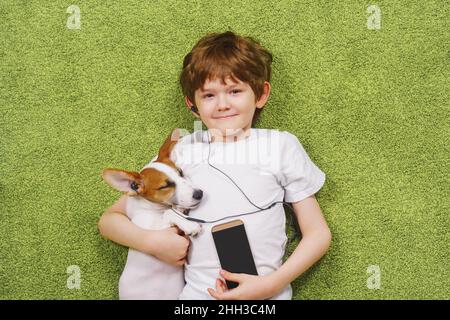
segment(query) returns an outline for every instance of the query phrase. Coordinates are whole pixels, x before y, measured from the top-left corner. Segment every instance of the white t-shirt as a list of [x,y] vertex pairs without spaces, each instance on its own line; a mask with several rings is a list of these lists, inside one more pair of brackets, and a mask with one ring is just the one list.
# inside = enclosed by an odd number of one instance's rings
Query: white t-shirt
[[[213,142],[208,145],[208,131],[200,130],[181,138],[173,149],[171,157],[187,178],[197,187],[203,190],[203,197],[200,206],[189,212],[191,217],[209,221],[229,216],[258,210],[245,197],[239,190],[225,175],[208,165],[208,152],[210,163],[224,172],[239,186],[253,203],[260,207],[265,208],[277,201],[298,202],[316,193],[325,183],[325,175],[310,159],[297,137],[285,131],[252,128],[250,136],[244,139],[233,142]],[[274,272],[281,266],[287,240],[285,229],[285,215],[283,206],[280,202],[270,209],[249,215],[238,217],[243,221],[259,276]],[[215,281],[219,276],[220,264],[211,233],[212,226],[233,220],[238,218],[229,218],[216,223],[207,223],[202,225],[203,231],[195,237],[191,237],[191,244],[185,269],[186,284],[179,299],[212,299],[206,288],[215,288]],[[291,286],[289,285],[272,299],[290,300],[292,296]]]

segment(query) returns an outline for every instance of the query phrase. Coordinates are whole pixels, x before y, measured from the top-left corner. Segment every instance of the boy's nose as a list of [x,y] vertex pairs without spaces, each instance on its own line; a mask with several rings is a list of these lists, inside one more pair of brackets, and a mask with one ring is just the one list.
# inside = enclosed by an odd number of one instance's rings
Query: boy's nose
[[199,189],[195,189],[197,190],[194,190],[193,197],[194,199],[198,200],[202,199],[203,193],[203,191]]
[[229,105],[227,104],[220,104],[218,108],[219,111],[225,111],[230,109]]
[[220,96],[219,101],[218,107],[219,111],[228,110],[230,107],[229,102],[228,102],[226,97],[221,97]]

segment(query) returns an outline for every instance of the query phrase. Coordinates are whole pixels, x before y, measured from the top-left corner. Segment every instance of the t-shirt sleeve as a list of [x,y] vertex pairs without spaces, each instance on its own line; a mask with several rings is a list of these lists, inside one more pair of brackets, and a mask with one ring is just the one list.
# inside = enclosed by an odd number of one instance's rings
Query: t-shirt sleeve
[[301,144],[296,136],[287,132],[283,132],[282,149],[280,154],[281,158],[280,163],[280,169],[278,173],[278,178],[279,182],[285,191],[285,201],[290,203],[300,201],[314,194],[320,190],[325,181],[325,173],[320,170],[312,161]]

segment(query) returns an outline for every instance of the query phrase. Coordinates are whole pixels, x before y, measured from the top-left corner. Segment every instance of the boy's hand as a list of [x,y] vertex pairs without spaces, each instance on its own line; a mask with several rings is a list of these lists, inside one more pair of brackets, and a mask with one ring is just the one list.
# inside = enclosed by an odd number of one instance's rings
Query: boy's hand
[[269,276],[258,276],[246,274],[231,273],[223,270],[220,273],[225,280],[236,282],[239,284],[236,288],[229,290],[225,282],[220,279],[216,279],[216,290],[208,288],[208,291],[211,296],[219,300],[250,300],[267,299],[273,296],[277,293]]
[[189,237],[183,234],[181,230],[176,227],[172,227],[160,230],[152,231],[154,234],[151,239],[154,243],[152,244],[153,250],[151,250],[153,255],[160,260],[172,265],[178,266],[182,266],[186,262],[187,256],[188,251],[190,243]]

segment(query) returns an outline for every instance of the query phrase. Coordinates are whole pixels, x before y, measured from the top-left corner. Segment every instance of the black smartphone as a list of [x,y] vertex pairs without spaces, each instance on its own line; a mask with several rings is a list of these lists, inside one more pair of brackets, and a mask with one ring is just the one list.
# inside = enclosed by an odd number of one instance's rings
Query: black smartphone
[[[234,273],[243,273],[255,275],[258,275],[246,232],[243,221],[241,220],[235,220],[215,226],[212,229],[212,234],[222,269]],[[237,282],[226,281],[228,288],[231,289],[238,286]]]

